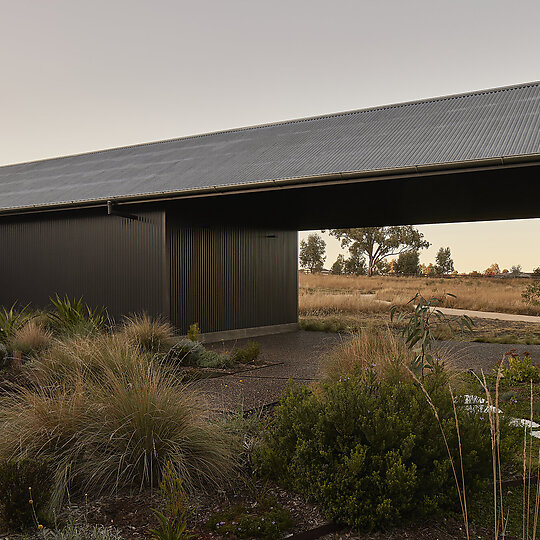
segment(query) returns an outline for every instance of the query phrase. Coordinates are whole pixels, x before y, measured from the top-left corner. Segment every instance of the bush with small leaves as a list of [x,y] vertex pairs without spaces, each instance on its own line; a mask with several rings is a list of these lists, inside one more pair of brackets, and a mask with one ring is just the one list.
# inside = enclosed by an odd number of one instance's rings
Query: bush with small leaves
[[244,347],[240,348],[235,348],[232,353],[232,360],[236,363],[244,363],[242,364],[254,363],[258,357],[260,353],[260,347],[258,343],[253,341],[248,341]]
[[267,498],[248,509],[240,505],[236,505],[211,515],[207,522],[207,528],[218,533],[223,537],[248,538],[277,539],[282,538],[284,533],[292,524],[290,512],[279,505],[274,499]]
[[[531,381],[535,382],[538,380],[539,372],[538,368],[532,364],[531,355],[525,351],[521,357],[514,348],[505,354],[505,358],[503,360],[502,373],[505,383],[512,385]],[[494,370],[497,371],[498,367]]]
[[[282,398],[271,425],[265,432],[264,441],[255,457],[260,469],[283,485],[301,493],[318,503],[329,519],[359,529],[372,529],[401,524],[415,518],[420,518],[459,508],[458,496],[449,458],[439,425],[418,383],[387,372],[384,380],[378,379],[375,370],[370,371],[372,376],[352,377],[320,385],[316,390],[291,386]],[[486,415],[466,407],[463,399],[458,399],[457,404],[464,474],[468,494],[474,494],[491,475],[491,446],[489,421]],[[424,385],[436,408],[454,460],[459,460],[459,449],[452,400],[444,373],[440,369],[426,375]],[[503,464],[511,458],[516,448],[516,442],[510,428],[502,421],[501,458]]]

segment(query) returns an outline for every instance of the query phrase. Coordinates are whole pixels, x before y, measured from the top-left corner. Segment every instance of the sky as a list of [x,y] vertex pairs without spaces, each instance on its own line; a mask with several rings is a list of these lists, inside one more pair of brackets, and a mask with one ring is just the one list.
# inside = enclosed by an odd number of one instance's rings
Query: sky
[[[433,0],[365,0],[343,1],[295,0],[264,2],[244,1],[84,0],[0,0],[0,165],[159,140],[224,129],[336,112],[538,80],[540,76],[538,23],[540,11],[539,0],[456,0],[452,2]],[[432,261],[439,246],[450,246],[458,271],[480,270],[497,261],[502,268],[520,263],[526,271],[540,265],[540,220],[425,226],[419,227],[433,246],[421,256],[426,263]],[[329,242],[328,261],[333,262],[339,249]]]

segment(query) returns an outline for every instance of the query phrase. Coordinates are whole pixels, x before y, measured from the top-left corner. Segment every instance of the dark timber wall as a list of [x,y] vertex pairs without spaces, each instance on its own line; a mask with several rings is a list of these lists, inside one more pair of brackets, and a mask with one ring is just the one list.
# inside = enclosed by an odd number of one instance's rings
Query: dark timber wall
[[186,227],[174,219],[168,217],[171,270],[170,278],[171,282],[171,322],[182,332],[186,332],[192,322],[198,322],[202,333],[290,323],[297,323],[297,232],[293,231],[255,229],[238,226]]
[[153,315],[167,314],[167,299],[164,248],[164,215],[162,211],[136,212],[142,219],[138,221],[107,215],[105,209],[98,211],[80,211],[69,213],[53,213],[32,218],[16,217],[12,219],[3,218],[0,222],[0,305],[9,306],[14,302],[29,303],[36,307],[45,307],[49,302],[49,297],[57,293],[74,297],[84,296],[85,301],[92,306],[106,306],[111,316],[115,318],[128,313],[145,311]]

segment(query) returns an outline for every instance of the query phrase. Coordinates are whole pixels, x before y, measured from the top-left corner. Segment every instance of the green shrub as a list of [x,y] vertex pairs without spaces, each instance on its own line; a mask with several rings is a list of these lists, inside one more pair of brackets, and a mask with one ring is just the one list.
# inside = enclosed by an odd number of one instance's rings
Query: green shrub
[[137,346],[141,347],[144,350],[155,354],[168,352],[175,343],[176,339],[172,326],[168,323],[159,319],[154,319],[145,313],[141,315],[134,315],[125,318],[120,333],[122,333]]
[[187,496],[182,485],[182,479],[178,477],[171,463],[172,462],[168,462],[163,470],[162,479],[159,490],[164,502],[164,506],[163,511],[154,509],[153,511],[158,523],[158,528],[150,530],[151,536],[153,540],[187,540],[194,537],[188,529],[188,518],[190,514],[187,503]]
[[260,347],[258,343],[253,341],[248,341],[244,347],[240,348],[235,348],[232,353],[232,360],[236,363],[254,363],[258,357],[260,353]]
[[216,351],[210,350],[204,350],[199,356],[197,363],[198,367],[213,368],[224,369],[232,366],[233,362],[230,356]]
[[104,307],[95,308],[93,309],[83,302],[82,298],[72,300],[67,295],[62,299],[57,293],[55,297],[50,299],[55,311],[49,313],[49,319],[52,327],[58,334],[71,336],[76,335],[89,335],[94,334],[103,328],[106,322],[106,315]]
[[187,488],[203,483],[226,482],[233,463],[233,446],[230,434],[212,420],[206,404],[195,392],[182,384],[176,371],[150,359],[138,349],[115,349],[118,338],[110,340],[111,351],[107,352],[105,336],[95,338],[93,351],[91,340],[81,340],[87,360],[80,359],[69,364],[57,363],[63,371],[60,375],[51,363],[37,372],[39,384],[18,389],[0,400],[0,421],[3,431],[0,441],[0,458],[10,456],[50,460],[53,476],[52,506],[58,509],[68,489],[73,494],[114,494],[120,489],[141,489],[159,484],[163,466],[170,461]]
[[195,366],[198,365],[199,357],[205,352],[204,346],[199,342],[186,339],[182,339],[176,344],[170,354],[182,364]]
[[252,538],[275,539],[282,538],[285,531],[292,526],[292,522],[290,512],[279,505],[272,499],[264,499],[261,503],[249,509],[247,509],[240,505],[236,505],[226,510],[215,513],[207,520],[207,528],[218,533],[223,537],[228,536],[239,538]]
[[511,385],[526,382],[538,380],[538,368],[532,365],[530,354],[528,352],[524,352],[521,358],[514,348],[505,355],[505,361],[503,361],[502,374],[505,382]]
[[199,326],[197,322],[191,324],[188,331],[187,338],[192,341],[198,341],[200,336],[200,330]]
[[[263,472],[277,479],[281,484],[300,492],[318,503],[330,519],[360,529],[370,529],[392,526],[413,518],[428,516],[447,509],[459,510],[457,492],[447,452],[435,417],[418,385],[387,374],[385,381],[378,381],[374,373],[372,377],[352,378],[320,385],[316,392],[304,387],[290,387],[282,398],[270,428],[265,433],[264,442],[256,454],[256,460]],[[491,474],[491,444],[488,416],[457,404],[463,455],[463,465],[468,493],[474,493]],[[425,386],[436,407],[454,459],[459,464],[459,453],[452,402],[444,374],[438,371],[425,377]],[[501,440],[501,458],[504,462],[510,458],[515,448],[515,439],[504,425]]]
[[207,350],[200,342],[194,341],[187,339],[183,339],[177,343],[169,356],[176,358],[182,364],[187,365],[208,368],[224,369],[233,366],[233,359],[228,355],[211,350]]
[[22,459],[18,461],[0,461],[0,524],[11,530],[21,530],[36,525],[35,520],[46,519],[45,510],[49,500],[51,483],[48,467],[45,462],[28,459]]

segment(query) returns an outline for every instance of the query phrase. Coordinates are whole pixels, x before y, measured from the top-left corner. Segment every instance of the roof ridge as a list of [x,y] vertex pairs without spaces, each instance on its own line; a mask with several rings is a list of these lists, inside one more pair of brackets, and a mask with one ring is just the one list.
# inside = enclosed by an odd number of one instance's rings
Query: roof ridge
[[180,141],[207,137],[217,135],[240,132],[292,124],[319,120],[327,118],[335,118],[374,111],[395,109],[423,103],[430,103],[449,100],[515,90],[536,86],[540,86],[540,81],[532,81],[514,85],[484,89],[460,93],[433,97],[403,102],[345,111],[314,116],[234,128],[185,136],[157,141],[153,141],[78,153],[4,165],[0,166],[0,170],[20,166],[59,160],[83,156],[87,156],[134,148],[138,148]]

